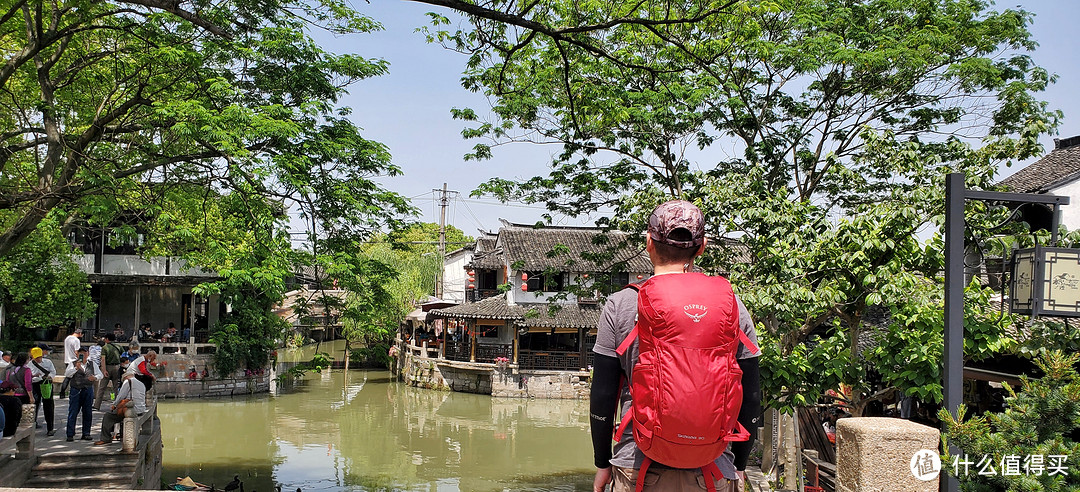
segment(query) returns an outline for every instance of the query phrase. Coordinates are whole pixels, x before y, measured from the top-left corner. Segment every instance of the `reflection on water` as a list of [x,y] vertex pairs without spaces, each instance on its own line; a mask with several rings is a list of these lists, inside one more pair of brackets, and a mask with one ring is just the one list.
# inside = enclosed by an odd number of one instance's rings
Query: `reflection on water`
[[587,401],[496,399],[486,396],[416,389],[391,381],[388,371],[336,371],[313,375],[278,390],[278,394],[215,400],[163,400],[159,408],[164,442],[164,480],[189,475],[197,481],[221,487],[239,473],[247,492],[269,492],[278,484],[285,491],[382,491],[405,490],[446,491],[494,491],[503,490],[564,491],[591,490],[592,460],[588,434]]

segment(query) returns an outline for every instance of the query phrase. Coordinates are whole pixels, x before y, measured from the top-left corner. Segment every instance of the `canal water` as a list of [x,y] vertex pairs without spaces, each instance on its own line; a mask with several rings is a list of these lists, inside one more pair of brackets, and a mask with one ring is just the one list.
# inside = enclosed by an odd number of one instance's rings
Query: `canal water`
[[[221,489],[238,474],[247,492],[272,492],[277,485],[285,492],[346,491],[366,492],[383,491],[524,491],[545,492],[590,490],[593,472],[588,426],[588,405],[586,401],[512,399],[412,388],[392,380],[387,371],[335,371],[309,375],[293,384],[283,384],[270,394],[220,399],[158,400],[163,437],[163,480],[171,483],[174,477],[185,477]],[[310,358],[310,348],[301,352],[281,354],[283,360]]]

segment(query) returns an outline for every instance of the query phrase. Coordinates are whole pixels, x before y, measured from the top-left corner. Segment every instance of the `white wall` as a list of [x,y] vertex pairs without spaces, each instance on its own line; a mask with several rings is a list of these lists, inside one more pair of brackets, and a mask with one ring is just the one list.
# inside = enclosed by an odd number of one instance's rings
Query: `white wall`
[[465,302],[465,290],[468,283],[467,279],[468,277],[465,267],[471,260],[473,255],[471,250],[465,250],[456,253],[444,259],[443,275],[442,282],[442,299],[446,301],[455,302],[461,304]]
[[1076,180],[1051,190],[1050,189],[1049,194],[1070,197],[1070,204],[1061,207],[1062,224],[1064,225],[1071,231],[1080,229],[1080,180]]
[[[553,292],[522,291],[520,286],[524,283],[521,279],[521,272],[514,272],[510,277],[513,288],[510,292],[509,298],[509,304],[530,303],[540,303],[549,302],[550,298],[559,293]],[[568,280],[571,285],[580,283],[582,285],[591,285],[592,279],[581,279],[577,278],[577,274],[570,274]],[[566,298],[555,301],[561,303],[570,304],[578,302],[577,296],[571,293],[567,293]],[[630,282],[635,282],[639,280],[635,277],[639,274],[643,275],[643,278],[648,278],[649,275],[643,272],[630,272]]]
[[[138,255],[121,255],[107,254],[102,257],[102,274],[115,275],[190,276],[215,276],[214,272],[195,267],[188,268],[187,264],[183,259],[171,257],[154,257],[146,259]],[[89,274],[94,273],[95,261],[94,254],[85,254],[74,258],[82,271]]]

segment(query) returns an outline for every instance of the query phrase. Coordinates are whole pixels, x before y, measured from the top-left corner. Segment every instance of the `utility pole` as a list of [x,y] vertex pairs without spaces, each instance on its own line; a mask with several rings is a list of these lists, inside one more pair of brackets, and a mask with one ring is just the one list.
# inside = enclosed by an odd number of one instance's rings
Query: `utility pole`
[[448,198],[447,183],[444,182],[441,190],[440,203],[439,244],[439,268],[437,272],[435,290],[435,296],[441,299],[443,295],[443,288],[442,284],[443,272],[443,264],[445,260],[446,230],[446,210],[448,206]]

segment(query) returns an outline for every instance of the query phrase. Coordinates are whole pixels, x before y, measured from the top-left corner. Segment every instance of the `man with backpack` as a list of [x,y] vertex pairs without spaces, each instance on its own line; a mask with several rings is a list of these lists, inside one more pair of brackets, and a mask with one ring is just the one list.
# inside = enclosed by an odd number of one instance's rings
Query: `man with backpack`
[[[602,492],[610,482],[614,492],[705,490],[725,492],[737,490],[755,437],[760,411],[760,388],[755,330],[750,316],[725,279],[693,272],[693,261],[705,250],[704,219],[699,209],[688,201],[676,200],[659,205],[650,216],[645,246],[655,269],[652,278],[607,297],[598,325],[590,409],[596,475],[593,491]],[[616,428],[615,411],[619,406],[622,419]]]

